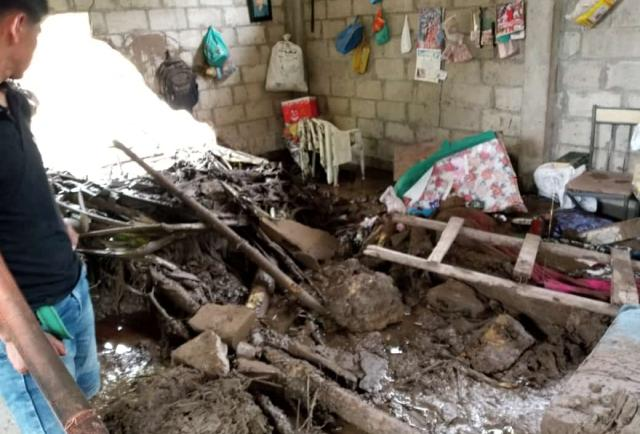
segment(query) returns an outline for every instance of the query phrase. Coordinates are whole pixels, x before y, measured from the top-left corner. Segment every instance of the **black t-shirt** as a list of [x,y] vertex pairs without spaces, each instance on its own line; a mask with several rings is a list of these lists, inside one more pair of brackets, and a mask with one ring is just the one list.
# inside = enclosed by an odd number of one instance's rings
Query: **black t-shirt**
[[6,94],[9,110],[0,105],[0,252],[28,302],[34,309],[44,305],[55,304],[71,292],[78,281],[81,268],[80,260],[74,252],[63,222],[57,209],[48,181],[41,157],[30,130],[31,109],[25,95],[12,85],[3,82],[0,87]]

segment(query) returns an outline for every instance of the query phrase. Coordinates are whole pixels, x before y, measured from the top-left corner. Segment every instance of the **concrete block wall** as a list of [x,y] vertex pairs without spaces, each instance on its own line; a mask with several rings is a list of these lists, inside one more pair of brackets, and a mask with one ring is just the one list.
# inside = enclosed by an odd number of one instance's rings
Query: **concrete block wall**
[[513,151],[517,153],[522,121],[521,116],[524,76],[524,44],[519,55],[508,60],[499,60],[493,47],[477,49],[466,39],[475,57],[471,62],[456,64],[445,62],[443,67],[448,73],[448,79],[439,85],[414,81],[415,65],[415,50],[406,55],[400,54],[400,40],[405,14],[408,15],[414,41],[416,33],[419,8],[432,6],[445,7],[447,15],[456,14],[462,26],[470,30],[473,10],[480,6],[494,8],[499,1],[489,0],[383,0],[383,10],[392,34],[392,39],[387,45],[378,46],[371,40],[372,50],[368,72],[362,76],[355,73],[351,69],[352,55],[341,56],[335,49],[335,38],[357,14],[365,25],[367,37],[371,37],[371,24],[378,7],[365,0],[316,0],[316,15],[315,32],[310,31],[310,9],[307,2],[305,12],[306,44],[311,94],[320,96],[321,112],[342,129],[357,127],[361,129],[365,138],[367,156],[385,162],[392,161],[395,143],[439,142],[445,139],[455,139],[489,129],[502,131]]
[[155,89],[154,75],[157,67],[162,61],[167,47],[176,52],[190,65],[209,25],[215,26],[223,35],[230,48],[232,58],[239,70],[225,81],[218,82],[208,78],[199,78],[200,100],[194,111],[195,118],[213,125],[220,141],[232,147],[256,154],[260,154],[280,148],[282,125],[279,106],[281,101],[291,97],[286,94],[265,92],[264,85],[271,48],[285,33],[285,17],[282,0],[272,0],[274,21],[261,23],[250,23],[246,0],[49,0],[54,12],[89,11],[94,35],[106,41],[130,58],[144,76],[147,83]]
[[[595,29],[585,29],[563,19],[559,35],[559,54],[554,113],[553,148],[552,157],[556,158],[570,151],[588,152],[591,130],[592,106],[597,105],[616,107],[640,108],[640,17],[637,0],[623,0]],[[602,128],[598,139],[601,147],[606,145],[610,139],[611,132],[610,128]],[[621,170],[624,152],[617,152],[614,159],[617,169]],[[628,132],[620,130],[618,143],[625,144],[628,139]],[[565,2],[563,15],[572,10],[574,2]]]

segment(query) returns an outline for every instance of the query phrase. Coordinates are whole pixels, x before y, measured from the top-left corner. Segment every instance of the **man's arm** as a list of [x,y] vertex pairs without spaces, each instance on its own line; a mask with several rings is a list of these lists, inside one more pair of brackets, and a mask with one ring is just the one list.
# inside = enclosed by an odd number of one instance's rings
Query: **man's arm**
[[[18,351],[13,341],[13,337],[9,330],[5,320],[0,315],[0,338],[5,344],[7,357],[16,371],[25,375],[28,371],[24,360]],[[0,292],[2,295],[14,292],[11,287],[17,285],[0,252]],[[58,355],[62,356],[66,354],[65,344],[49,334],[45,333],[50,343]]]

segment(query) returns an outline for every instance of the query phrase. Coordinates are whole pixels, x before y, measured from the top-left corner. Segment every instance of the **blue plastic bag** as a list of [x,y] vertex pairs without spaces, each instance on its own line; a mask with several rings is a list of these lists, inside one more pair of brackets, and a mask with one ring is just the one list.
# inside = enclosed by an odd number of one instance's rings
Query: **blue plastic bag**
[[205,59],[210,66],[218,68],[222,68],[229,57],[229,50],[220,32],[210,26],[205,36],[204,51]]
[[383,0],[370,0],[370,3],[373,5],[380,3]]
[[353,22],[338,35],[336,42],[336,48],[338,52],[344,55],[350,52],[359,46],[363,38],[364,32],[364,27],[360,22],[358,17],[356,17]]

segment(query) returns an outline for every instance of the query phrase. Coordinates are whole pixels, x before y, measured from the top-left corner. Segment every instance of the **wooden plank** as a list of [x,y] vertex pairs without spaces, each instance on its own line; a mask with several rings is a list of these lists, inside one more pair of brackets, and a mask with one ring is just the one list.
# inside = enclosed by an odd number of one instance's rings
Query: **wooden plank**
[[603,123],[618,124],[627,125],[631,124],[636,125],[640,123],[640,110],[636,109],[616,109],[602,108],[598,107],[596,113],[596,122]]
[[[603,264],[611,264],[611,259],[610,255],[594,251],[563,244],[545,242],[543,241],[540,246],[539,252],[543,254],[548,253],[567,257],[575,259],[580,259],[589,260]],[[502,246],[516,249],[520,249],[524,240],[519,238],[482,231],[470,228],[462,228],[459,235],[472,240],[497,246]],[[442,232],[446,227],[446,223],[433,220],[403,215],[393,215],[392,220],[397,223],[402,223],[408,226],[424,228],[438,232]],[[635,271],[640,271],[640,262],[636,261],[632,261],[632,266]]]
[[532,275],[541,242],[542,241],[540,236],[532,234],[527,234],[519,254],[519,256],[513,272],[514,278],[523,282],[528,282]]
[[611,265],[613,270],[612,283],[611,303],[615,305],[634,304],[639,304],[639,299],[635,276],[631,264],[630,252],[626,249],[611,248]]
[[602,228],[586,231],[579,234],[580,238],[585,242],[596,245],[612,244],[640,237],[640,218],[635,218],[607,226]]
[[481,284],[490,286],[498,290],[511,293],[524,298],[558,304],[610,316],[616,316],[620,307],[604,302],[590,299],[570,294],[553,291],[526,284],[519,284],[509,280],[466,269],[439,263],[429,262],[428,260],[376,246],[370,246],[364,251],[365,255],[439,274],[443,276],[466,282],[472,285]]
[[597,171],[588,171],[574,179],[567,184],[567,191],[575,193],[587,192],[597,194],[605,194],[617,196],[631,196],[632,192],[632,174]]
[[428,259],[428,261],[440,263],[444,258],[450,249],[461,230],[464,225],[464,219],[457,217],[452,217],[447,224],[437,244]]

